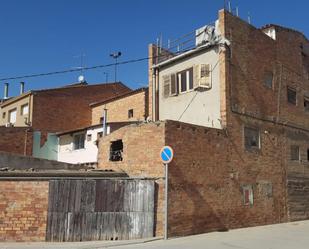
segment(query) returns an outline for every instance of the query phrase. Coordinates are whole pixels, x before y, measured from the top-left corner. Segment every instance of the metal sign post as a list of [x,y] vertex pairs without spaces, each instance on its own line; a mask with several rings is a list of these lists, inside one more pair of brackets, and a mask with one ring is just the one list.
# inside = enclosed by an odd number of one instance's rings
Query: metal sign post
[[165,172],[165,198],[164,211],[165,209],[164,216],[164,221],[165,219],[164,228],[164,240],[167,240],[168,236],[168,163],[170,163],[172,161],[173,157],[173,150],[172,148],[168,146],[164,146],[161,150],[160,157],[161,155],[161,159],[164,164]]

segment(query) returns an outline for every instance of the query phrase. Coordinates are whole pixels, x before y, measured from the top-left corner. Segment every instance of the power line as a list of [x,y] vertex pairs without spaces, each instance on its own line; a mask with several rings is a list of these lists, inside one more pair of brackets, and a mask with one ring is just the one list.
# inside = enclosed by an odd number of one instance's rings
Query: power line
[[[72,68],[74,69],[69,69],[65,70],[57,71],[43,73],[33,74],[18,76],[8,77],[4,78],[0,78],[0,81],[18,80],[21,79],[32,78],[39,77],[48,76],[67,73],[78,72],[82,69],[79,68]],[[149,57],[147,57],[136,59],[129,60],[121,62],[107,64],[99,65],[88,67],[84,67],[83,70],[84,71],[97,69],[115,66],[120,65],[122,65],[139,62],[152,59],[168,57],[170,56],[169,54],[166,54],[162,55],[155,56]],[[187,48],[172,54],[175,56],[181,53],[187,52],[188,51],[193,49],[191,48]]]

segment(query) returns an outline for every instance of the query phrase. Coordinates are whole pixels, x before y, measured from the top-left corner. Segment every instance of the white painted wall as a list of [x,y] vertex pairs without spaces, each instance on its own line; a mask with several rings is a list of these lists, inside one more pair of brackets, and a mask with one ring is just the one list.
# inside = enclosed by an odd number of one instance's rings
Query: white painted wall
[[[73,143],[74,135],[83,133],[84,132],[79,132],[73,133],[73,135],[68,134],[60,136],[59,135],[58,146],[58,161],[70,163],[74,164],[79,163],[84,163],[97,162],[98,149],[95,142],[97,139],[97,135],[98,133],[103,131],[103,127],[98,127],[96,128],[91,128],[87,129],[85,137],[85,148],[83,149],[74,150]],[[91,133],[91,141],[87,141],[87,135]],[[108,125],[107,130],[107,134],[109,134],[110,128]]]
[[[218,49],[215,48],[210,50],[202,52],[199,54],[192,55],[180,61],[176,61],[160,70],[159,81],[159,120],[174,120],[197,125],[216,128],[222,128],[220,120],[221,119],[220,110],[220,76],[219,53]],[[212,89],[205,91],[194,91],[183,93],[179,93],[179,95],[166,98],[163,97],[163,77],[172,73],[176,73],[178,72],[199,64],[212,64]]]

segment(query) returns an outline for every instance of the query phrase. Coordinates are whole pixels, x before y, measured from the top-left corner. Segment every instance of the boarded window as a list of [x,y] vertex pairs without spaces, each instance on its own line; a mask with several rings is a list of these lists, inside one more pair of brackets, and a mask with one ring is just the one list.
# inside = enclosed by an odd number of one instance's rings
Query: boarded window
[[288,103],[295,105],[297,104],[297,97],[296,90],[289,87],[287,89],[287,95]]
[[133,118],[134,114],[133,109],[129,109],[128,112],[128,118]]
[[245,127],[244,130],[245,148],[248,150],[255,149],[259,149],[260,147],[260,137],[259,130],[254,128]]
[[109,160],[112,161],[121,161],[123,160],[122,156],[123,150],[123,144],[122,140],[118,140],[111,142],[110,151],[110,156]]
[[83,149],[85,146],[84,147],[85,143],[85,134],[76,134],[78,135],[74,135],[73,144],[73,148],[74,150]]
[[243,204],[246,205],[253,205],[253,190],[252,185],[245,185],[242,187],[243,193]]
[[291,160],[295,161],[299,161],[300,159],[300,150],[299,146],[295,145],[292,145],[291,148]]
[[308,111],[309,113],[309,98],[304,98],[304,105],[305,111]]
[[273,87],[273,73],[271,72],[266,72],[264,80],[264,85],[267,87],[272,89]]

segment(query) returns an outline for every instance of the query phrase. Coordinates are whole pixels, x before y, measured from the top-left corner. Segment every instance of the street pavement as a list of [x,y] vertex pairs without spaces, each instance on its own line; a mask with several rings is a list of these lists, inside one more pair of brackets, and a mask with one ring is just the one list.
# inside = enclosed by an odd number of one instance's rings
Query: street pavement
[[309,249],[309,221],[304,221],[300,222],[296,222],[274,225],[232,230],[227,232],[215,232],[206,234],[173,239],[170,239],[166,241],[160,239],[148,240],[126,241],[110,241],[106,242],[102,241],[86,242],[62,243],[0,243],[0,249],[91,249],[110,248],[114,247],[118,249],[164,249],[237,249]]

